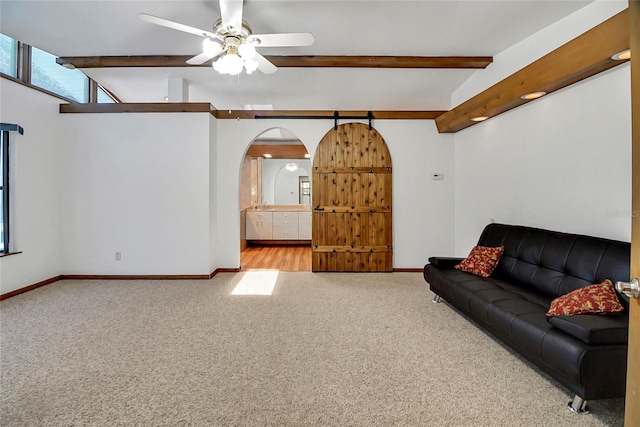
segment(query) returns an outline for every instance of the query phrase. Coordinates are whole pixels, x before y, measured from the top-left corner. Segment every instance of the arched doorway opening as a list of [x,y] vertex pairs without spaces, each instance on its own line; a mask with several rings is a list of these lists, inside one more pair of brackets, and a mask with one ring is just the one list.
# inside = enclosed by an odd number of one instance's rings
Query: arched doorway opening
[[258,135],[249,146],[242,163],[240,185],[241,235],[241,269],[273,269],[285,271],[311,271],[311,165],[310,156],[305,146],[293,132],[284,128],[272,128]]

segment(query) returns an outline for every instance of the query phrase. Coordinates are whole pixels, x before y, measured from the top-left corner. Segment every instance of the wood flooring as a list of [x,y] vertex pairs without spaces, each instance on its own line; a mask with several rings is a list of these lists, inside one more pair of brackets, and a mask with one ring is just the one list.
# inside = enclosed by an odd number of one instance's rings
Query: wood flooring
[[275,246],[250,246],[241,252],[241,270],[245,271],[255,269],[270,269],[282,271],[311,271],[312,261],[312,250],[311,245],[306,246],[296,245],[279,245]]

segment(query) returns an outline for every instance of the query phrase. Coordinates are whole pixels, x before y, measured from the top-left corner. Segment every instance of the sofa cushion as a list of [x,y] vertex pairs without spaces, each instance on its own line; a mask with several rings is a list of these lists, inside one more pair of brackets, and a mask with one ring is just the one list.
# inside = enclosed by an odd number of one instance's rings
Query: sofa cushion
[[608,278],[601,283],[588,286],[575,290],[553,300],[547,313],[547,316],[565,315],[572,315],[594,313],[610,314],[623,312],[624,308],[618,299],[612,283]]
[[450,269],[464,260],[464,258],[450,257],[430,257],[428,260],[430,264],[440,269]]
[[483,277],[489,277],[495,268],[504,250],[504,246],[494,247],[478,246],[474,246],[471,251],[468,257],[454,268]]
[[626,316],[606,316],[591,314],[586,314],[579,316],[556,316],[548,317],[547,320],[550,324],[568,334],[588,344],[598,345],[599,344],[624,344],[628,342],[628,321]]
[[619,280],[628,281],[629,277],[630,253],[630,243],[594,237],[564,233],[528,227],[493,223],[486,226],[477,244],[483,246],[505,246],[504,252],[492,276],[511,282],[536,291],[552,299],[582,287],[595,283],[599,283],[608,278],[614,283]]

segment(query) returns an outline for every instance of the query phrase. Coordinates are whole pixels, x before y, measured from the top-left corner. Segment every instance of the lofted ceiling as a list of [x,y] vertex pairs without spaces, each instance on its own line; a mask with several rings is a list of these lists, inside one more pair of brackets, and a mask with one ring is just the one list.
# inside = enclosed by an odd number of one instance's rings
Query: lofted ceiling
[[[294,1],[244,0],[244,17],[255,33],[310,32],[316,37],[314,45],[307,47],[259,49],[263,55],[453,56],[493,56],[526,37],[585,6],[590,1],[363,1]],[[162,102],[168,91],[168,81],[172,78],[184,78],[189,84],[189,102],[209,102],[219,109],[336,110],[444,110],[451,108],[450,95],[477,70],[471,69],[355,68],[279,68],[275,74],[267,75],[257,72],[251,75],[221,76],[210,67],[181,67],[123,68],[89,68],[82,71],[116,94],[123,102]],[[201,52],[201,37],[149,24],[138,19],[138,13],[147,13],[199,28],[210,29],[220,14],[218,2],[197,0],[167,1],[103,1],[93,0],[71,1],[0,1],[0,32],[60,56],[195,55]]]

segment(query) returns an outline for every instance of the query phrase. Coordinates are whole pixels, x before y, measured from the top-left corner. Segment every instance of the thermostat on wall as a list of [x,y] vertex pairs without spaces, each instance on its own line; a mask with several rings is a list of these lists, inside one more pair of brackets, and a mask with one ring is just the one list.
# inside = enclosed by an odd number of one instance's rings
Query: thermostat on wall
[[436,173],[432,174],[432,179],[435,180],[443,180],[444,178],[444,174],[440,173]]

